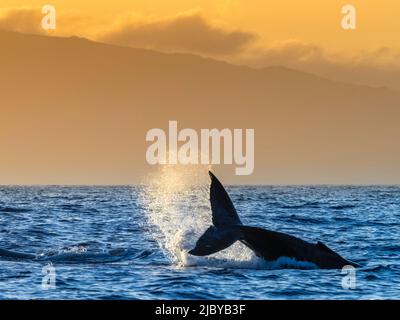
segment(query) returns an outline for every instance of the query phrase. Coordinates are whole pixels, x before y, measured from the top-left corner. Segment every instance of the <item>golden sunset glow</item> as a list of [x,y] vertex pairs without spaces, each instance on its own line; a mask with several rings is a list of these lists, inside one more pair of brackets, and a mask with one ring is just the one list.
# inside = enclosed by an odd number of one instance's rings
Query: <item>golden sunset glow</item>
[[[138,1],[132,0],[97,1],[91,0],[1,0],[0,5],[0,112],[0,184],[92,184],[136,183],[149,169],[145,162],[146,142],[144,136],[149,128],[165,128],[170,120],[176,120],[185,128],[255,128],[255,175],[248,177],[224,179],[229,182],[254,183],[400,183],[399,121],[400,63],[400,1],[353,0],[349,3],[335,0],[272,0],[173,0]],[[44,4],[54,5],[57,13],[57,26],[55,30],[43,30],[41,9]],[[356,30],[344,30],[341,25],[343,16],[341,9],[346,3],[356,7]]]
[[[341,9],[345,2],[336,0],[329,0],[325,1],[315,0],[294,1],[290,0],[271,0],[267,1],[253,0],[203,0],[199,1],[189,0],[172,1],[156,0],[150,1],[136,0],[114,0],[111,5],[109,1],[54,0],[49,2],[56,7],[60,15],[67,14],[74,14],[87,21],[86,29],[71,25],[75,21],[69,21],[64,24],[60,20],[59,29],[72,30],[79,35],[87,35],[88,29],[93,31],[102,32],[105,26],[112,24],[119,18],[132,13],[138,20],[147,19],[160,19],[187,11],[198,10],[208,19],[228,28],[241,30],[254,33],[259,37],[258,44],[266,46],[276,42],[293,39],[314,43],[328,49],[349,52],[353,50],[374,50],[384,46],[400,49],[400,39],[397,34],[400,29],[400,3],[395,1],[356,0],[348,2],[357,8],[357,29],[353,32],[345,32],[340,28]],[[41,7],[45,2],[37,0],[3,0],[0,5],[0,9],[8,8]]]

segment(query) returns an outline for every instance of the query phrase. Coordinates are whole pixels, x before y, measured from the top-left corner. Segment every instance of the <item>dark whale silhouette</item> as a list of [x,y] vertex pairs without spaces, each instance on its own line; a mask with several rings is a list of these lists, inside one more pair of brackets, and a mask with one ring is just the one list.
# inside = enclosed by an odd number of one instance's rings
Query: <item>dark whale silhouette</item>
[[209,173],[211,178],[210,193],[213,226],[209,227],[197,242],[195,248],[188,253],[197,256],[203,256],[212,254],[222,250],[230,246],[237,241],[240,241],[256,253],[256,255],[268,261],[274,261],[281,257],[286,257],[304,262],[309,262],[323,269],[338,269],[347,265],[359,267],[356,263],[347,260],[321,242],[313,244],[293,236],[284,233],[243,225],[229,196],[223,186],[211,171]]

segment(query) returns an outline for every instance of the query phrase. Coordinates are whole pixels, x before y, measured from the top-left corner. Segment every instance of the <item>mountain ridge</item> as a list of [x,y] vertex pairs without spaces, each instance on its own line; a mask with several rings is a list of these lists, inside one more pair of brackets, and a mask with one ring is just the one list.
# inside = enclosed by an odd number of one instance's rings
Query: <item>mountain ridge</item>
[[0,158],[0,184],[126,184],[137,183],[153,169],[146,163],[145,154],[148,145],[145,140],[146,132],[152,128],[167,129],[169,120],[177,120],[179,128],[254,128],[256,133],[255,173],[250,176],[234,176],[232,166],[215,166],[216,171],[227,183],[304,184],[395,184],[400,182],[400,151],[398,145],[400,130],[398,126],[400,95],[392,90],[338,82],[283,67],[271,67],[267,69],[255,69],[188,54],[168,54],[145,49],[137,49],[103,44],[80,38],[61,38],[0,32],[0,87],[1,93],[0,148],[5,151]]
[[136,52],[161,55],[167,57],[192,58],[213,63],[217,63],[223,65],[261,72],[276,71],[300,75],[327,81],[334,83],[374,89],[383,90],[387,90],[396,93],[398,92],[386,86],[374,86],[343,81],[334,80],[326,77],[320,76],[310,72],[299,70],[281,65],[277,65],[258,68],[250,66],[228,62],[222,59],[217,59],[197,54],[176,52],[164,52],[151,49],[137,47],[132,47],[101,42],[78,36],[56,36],[32,34],[25,34],[25,33],[9,31],[0,29],[0,37],[4,37],[4,35],[16,36],[21,37],[25,40],[30,37],[35,40],[39,39],[44,40],[48,38],[60,41],[64,40],[69,41],[78,41],[84,44],[103,46],[119,49],[127,50],[133,53]]

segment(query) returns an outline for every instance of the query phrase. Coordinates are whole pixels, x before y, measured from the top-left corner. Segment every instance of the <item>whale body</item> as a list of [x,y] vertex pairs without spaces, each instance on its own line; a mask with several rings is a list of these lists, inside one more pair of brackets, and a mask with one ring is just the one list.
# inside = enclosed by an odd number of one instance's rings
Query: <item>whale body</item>
[[189,254],[197,256],[204,256],[212,254],[227,248],[237,241],[240,241],[253,251],[257,256],[268,261],[274,261],[279,259],[285,257],[299,261],[311,263],[321,269],[338,269],[347,266],[359,267],[359,265],[344,258],[320,241],[314,244],[303,240],[294,236],[279,232],[256,227],[243,225],[229,196],[223,186],[213,173],[209,172],[211,180],[210,191],[210,198],[212,213],[212,224],[198,240],[194,249],[190,250]]

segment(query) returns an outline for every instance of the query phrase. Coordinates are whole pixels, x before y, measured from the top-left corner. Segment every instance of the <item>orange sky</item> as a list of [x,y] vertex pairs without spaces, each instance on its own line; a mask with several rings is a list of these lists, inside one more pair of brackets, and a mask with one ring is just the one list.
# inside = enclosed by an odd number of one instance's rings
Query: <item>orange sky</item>
[[[400,29],[400,2],[391,0],[354,0],[350,1],[330,0],[305,0],[301,1],[287,0],[171,0],[116,0],[112,1],[98,0],[54,0],[50,1],[32,0],[1,0],[0,8],[25,6],[30,7],[41,6],[46,3],[54,4],[60,12],[74,12],[95,20],[100,24],[105,21],[112,21],[117,17],[131,12],[140,17],[146,17],[159,18],[173,15],[190,10],[201,10],[206,17],[230,28],[239,29],[259,34],[259,45],[268,45],[273,42],[291,39],[314,43],[328,49],[350,52],[354,50],[371,50],[384,46],[400,49],[400,39],[397,34]],[[358,11],[358,27],[356,31],[346,32],[340,28],[341,6],[348,3],[355,5]],[[86,30],[76,29],[77,33],[85,34]],[[59,29],[72,27],[59,25]],[[89,29],[96,26],[88,26]]]
[[[39,1],[35,0],[1,0],[0,5],[0,75],[0,150],[4,151],[0,159],[0,184],[137,184],[150,167],[145,162],[146,143],[144,134],[151,128],[166,126],[169,120],[178,120],[182,127],[198,128],[256,128],[255,174],[238,179],[229,168],[217,168],[228,183],[290,184],[327,183],[347,184],[400,183],[399,115],[400,87],[400,1],[352,0],[357,10],[357,30],[347,31],[340,28],[342,1],[330,0],[277,1],[231,0],[136,1],[132,0],[96,1],[70,0]],[[48,35],[40,26],[41,15],[40,6],[53,3],[57,10],[57,30],[49,35],[62,36],[74,35],[124,47],[153,49],[157,51],[193,53],[195,55],[173,55],[100,44],[76,38],[63,39],[22,35],[1,30],[18,31],[23,34]],[[200,58],[199,55],[255,67],[272,67],[261,70],[251,69]]]

